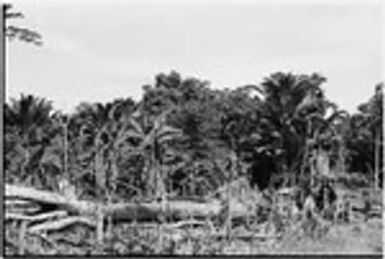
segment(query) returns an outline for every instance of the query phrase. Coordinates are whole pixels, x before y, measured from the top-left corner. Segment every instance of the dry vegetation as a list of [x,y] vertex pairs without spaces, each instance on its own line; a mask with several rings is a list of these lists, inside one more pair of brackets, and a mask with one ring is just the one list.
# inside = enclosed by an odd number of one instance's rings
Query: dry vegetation
[[[251,189],[241,195],[248,196],[250,204],[254,204],[250,214],[234,217],[230,235],[226,233],[223,212],[203,219],[196,219],[192,217],[178,221],[173,221],[169,219],[143,222],[142,220],[134,221],[115,221],[109,230],[106,225],[103,234],[103,240],[101,245],[95,226],[75,221],[56,228],[50,229],[49,224],[55,224],[62,219],[68,218],[68,214],[58,214],[53,218],[36,217],[32,220],[28,221],[17,219],[13,213],[6,221],[6,255],[55,255],[59,254],[78,255],[134,255],[152,254],[179,255],[253,254],[378,254],[382,253],[382,212],[381,193],[372,191],[367,188],[350,188],[343,184],[337,184],[339,194],[344,193],[344,197],[348,197],[352,204],[348,222],[341,219],[327,220],[321,217],[319,212],[315,212],[313,217],[307,218],[303,212],[293,215],[293,200],[288,190],[274,193],[275,202],[271,203],[264,198],[262,193]],[[365,192],[369,192],[371,208],[365,211]],[[236,200],[241,196],[233,184],[232,199]],[[246,212],[238,209],[232,211],[241,214]],[[15,205],[17,199],[12,200]],[[239,203],[233,201],[234,206]],[[12,211],[18,206],[14,205]]]

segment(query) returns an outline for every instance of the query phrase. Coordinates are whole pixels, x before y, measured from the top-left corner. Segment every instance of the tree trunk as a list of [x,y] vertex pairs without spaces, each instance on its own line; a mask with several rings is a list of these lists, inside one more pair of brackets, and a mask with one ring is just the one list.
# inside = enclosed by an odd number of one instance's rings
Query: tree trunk
[[148,180],[147,187],[148,185],[147,196],[148,198],[152,198],[157,195],[158,176],[159,172],[157,171],[159,170],[158,165],[156,160],[156,156],[155,152],[156,152],[154,144],[151,148],[152,149],[151,152],[148,171]]
[[64,123],[64,155],[64,172],[65,176],[69,177],[68,172],[68,127],[67,123]]
[[345,160],[345,153],[344,155],[345,149],[342,147],[340,147],[339,150],[339,159],[338,172],[336,173],[346,173]]
[[327,151],[320,149],[319,149],[317,153],[316,161],[317,171],[320,174],[324,176],[328,176],[330,173],[330,161],[329,156]]
[[[103,161],[101,152],[99,144],[99,135],[98,133],[96,137],[95,150],[95,170],[97,187],[99,191],[98,192],[98,197],[100,201],[104,202],[105,200],[104,193],[105,195],[106,187],[106,177],[105,172],[103,166]],[[97,215],[96,218],[97,222],[96,241],[98,245],[98,249],[101,249],[104,243],[104,211],[102,206],[96,206],[95,211],[97,211]]]
[[19,235],[18,237],[19,241],[19,255],[23,255],[25,254],[26,244],[26,236],[27,224],[28,222],[23,220],[20,222]]
[[380,147],[381,149],[380,142],[380,135],[378,131],[378,129],[375,134],[375,157],[374,176],[374,189],[377,190],[378,190],[379,186],[379,180],[380,162]]
[[[139,221],[153,220],[157,220],[162,212],[162,204],[155,202],[137,202],[125,203],[107,204],[81,200],[69,199],[63,195],[48,191],[38,190],[28,187],[24,187],[6,184],[5,189],[5,199],[21,200],[44,205],[55,205],[56,210],[66,211],[73,215],[79,215],[96,219],[100,215],[104,218],[111,216],[114,221],[132,221],[136,219]],[[163,208],[166,217],[176,220],[181,219],[186,219],[191,217],[205,219],[205,218],[219,215],[223,208],[220,201],[214,199],[203,201],[197,201],[182,199],[180,200],[173,200],[167,201],[167,205],[165,209]],[[248,210],[246,205],[237,201],[233,200],[229,203],[231,210],[231,218],[245,218],[253,213]],[[99,220],[100,230],[104,229],[103,220]],[[47,213],[50,211],[41,211],[41,213]]]
[[102,248],[104,244],[104,211],[102,207],[99,207],[97,211],[98,214],[97,214],[96,218],[97,222],[96,233],[96,242],[98,246],[98,252],[102,252]]
[[237,157],[236,153],[232,150],[230,159],[231,165],[231,166],[227,183],[227,190],[226,194],[228,210],[228,214],[226,226],[226,233],[228,240],[230,240],[232,235],[232,221],[233,217],[232,213],[233,211],[231,199],[231,193],[232,187],[231,189],[231,184],[233,181],[234,177],[236,177],[237,163]]
[[346,173],[346,154],[347,150],[345,145],[345,141],[343,137],[340,137],[339,141],[338,154],[338,169],[337,167],[338,172],[336,173]]
[[313,149],[312,154],[310,161],[310,185],[313,186],[314,186],[314,179],[317,173],[317,167],[316,163],[317,157],[317,153],[316,149]]
[[309,119],[307,126],[306,131],[304,151],[301,168],[300,174],[301,180],[305,177],[305,170],[307,165],[308,165],[309,163],[311,168],[311,163],[309,160],[309,140],[311,132],[311,122]]
[[[75,214],[87,216],[94,216],[104,212],[105,216],[111,215],[113,219],[118,221],[133,220],[137,216],[138,220],[152,220],[157,219],[161,212],[162,208],[162,204],[158,202],[123,203],[107,204],[81,200],[70,199],[60,194],[49,191],[37,190],[33,188],[10,185],[6,184],[5,191],[6,199],[16,199],[34,202],[41,204],[48,204],[55,205],[58,210],[64,210]],[[191,215],[194,217],[203,218],[209,216],[219,215],[218,214],[222,208],[219,201],[215,200],[205,201],[200,202],[187,200],[172,200],[167,202],[165,212],[168,217],[178,219],[187,218]],[[241,206],[236,206],[232,213],[236,215],[242,215],[247,211]]]
[[[27,178],[31,179],[32,176],[30,175],[28,175],[27,168],[30,161],[30,153],[27,147],[25,148],[24,149],[24,154],[25,154],[24,156],[25,158],[21,165],[22,177],[26,177],[27,175]],[[30,182],[29,184],[31,184]]]
[[97,195],[100,200],[104,200],[104,195],[103,191],[105,190],[105,176],[103,170],[103,162],[102,160],[100,148],[98,144],[98,136],[96,137],[95,150],[95,158],[94,164],[95,162],[95,166],[94,171],[95,169],[96,184],[95,189],[96,187],[98,191],[99,190]]

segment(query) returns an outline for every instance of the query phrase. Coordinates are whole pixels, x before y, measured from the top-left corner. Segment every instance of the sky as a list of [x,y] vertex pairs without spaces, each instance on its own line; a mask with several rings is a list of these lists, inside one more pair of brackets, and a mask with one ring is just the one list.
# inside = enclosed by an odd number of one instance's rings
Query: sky
[[25,19],[11,22],[37,31],[42,35],[44,44],[40,47],[16,41],[9,41],[7,47],[7,65],[6,98],[17,98],[21,93],[38,95],[53,101],[56,108],[69,113],[81,102],[105,102],[121,97],[133,97],[136,101],[141,98],[143,85],[153,83],[155,75],[161,72],[177,71],[184,77],[194,77],[210,81],[213,88],[233,88],[247,84],[259,84],[266,77],[275,72],[311,73],[318,72],[327,78],[327,82],[322,86],[328,98],[337,103],[340,108],[353,112],[359,104],[369,99],[377,83],[384,80],[383,51],[384,33],[380,23],[385,21],[381,13],[381,0],[343,1],[313,0],[253,0],[204,0],[102,0],[17,0],[12,2],[16,10],[23,11]]

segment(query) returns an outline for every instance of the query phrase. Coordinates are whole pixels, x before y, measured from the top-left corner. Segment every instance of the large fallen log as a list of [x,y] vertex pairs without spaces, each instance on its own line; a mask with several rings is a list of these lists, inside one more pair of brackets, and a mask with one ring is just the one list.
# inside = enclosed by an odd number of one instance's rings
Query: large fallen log
[[[76,215],[96,217],[101,211],[104,217],[111,216],[114,221],[125,221],[138,220],[138,221],[158,219],[160,215],[177,220],[189,218],[204,218],[219,215],[223,210],[223,206],[219,200],[212,199],[211,201],[201,202],[186,200],[172,200],[167,202],[166,208],[163,210],[160,202],[133,202],[109,204],[103,204],[99,202],[73,199],[72,197],[67,197],[63,195],[49,191],[39,190],[29,187],[18,186],[6,184],[5,189],[5,199],[20,199],[44,205],[54,205],[57,210],[64,210]],[[246,216],[250,213],[243,204],[234,201],[231,206],[233,218]]]
[[220,203],[215,201],[204,203],[189,201],[174,201],[176,200],[167,202],[167,206],[163,212],[162,207],[160,203],[156,202],[134,203],[122,203],[106,205],[105,208],[105,215],[107,216],[111,215],[114,220],[150,220],[157,219],[162,213],[166,218],[179,219],[183,219],[191,217],[196,218],[203,218],[218,215],[221,211],[222,207]]

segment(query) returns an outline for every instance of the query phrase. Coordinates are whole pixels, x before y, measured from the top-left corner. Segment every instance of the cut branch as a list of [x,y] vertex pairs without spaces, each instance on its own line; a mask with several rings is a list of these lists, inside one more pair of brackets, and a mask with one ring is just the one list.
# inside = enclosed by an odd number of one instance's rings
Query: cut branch
[[38,190],[34,189],[34,188],[18,186],[6,184],[5,191],[6,199],[13,198],[17,198],[36,202],[46,204],[53,204],[62,209],[75,212],[81,214],[95,214],[96,209],[99,205],[99,204],[92,202],[78,200],[56,193],[50,191]]
[[11,219],[16,220],[37,221],[40,221],[55,218],[64,217],[68,215],[69,214],[65,211],[52,211],[54,212],[42,213],[44,214],[35,215],[31,216],[14,213],[10,213],[6,212],[5,215],[5,219],[7,220]]
[[81,224],[86,225],[93,228],[96,227],[95,222],[90,219],[85,217],[73,216],[74,217],[70,217],[62,219],[52,222],[50,222],[39,224],[29,228],[28,232],[33,233],[35,233],[43,231],[49,231],[60,230],[75,224]]

